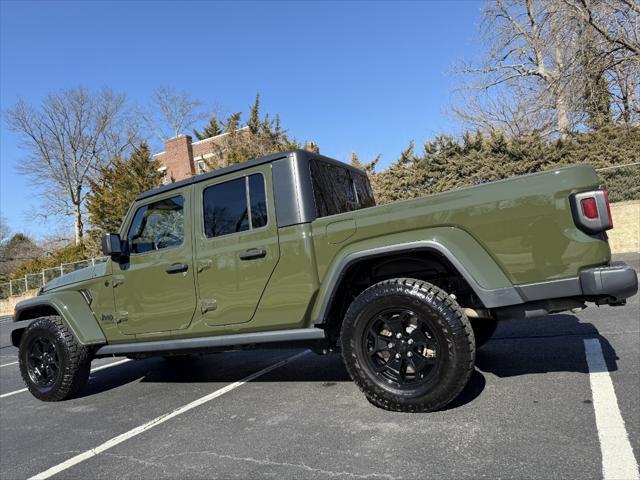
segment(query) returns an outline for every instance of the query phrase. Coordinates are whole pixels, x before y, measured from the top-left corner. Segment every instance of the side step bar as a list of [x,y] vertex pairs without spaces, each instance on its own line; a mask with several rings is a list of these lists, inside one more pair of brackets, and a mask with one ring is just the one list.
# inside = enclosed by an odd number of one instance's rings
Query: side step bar
[[325,331],[317,328],[305,328],[285,330],[227,335],[157,341],[144,341],[121,344],[108,344],[101,347],[96,351],[94,355],[121,355],[133,353],[150,353],[155,352],[200,349],[246,345],[282,342],[290,342],[312,340],[321,340],[325,338]]

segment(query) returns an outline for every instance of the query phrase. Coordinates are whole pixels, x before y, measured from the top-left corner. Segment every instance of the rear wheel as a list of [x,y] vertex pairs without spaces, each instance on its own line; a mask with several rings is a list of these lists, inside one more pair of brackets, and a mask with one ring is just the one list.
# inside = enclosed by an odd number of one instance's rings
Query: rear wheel
[[73,397],[86,385],[89,376],[91,359],[90,351],[78,342],[61,318],[56,316],[38,318],[27,327],[21,339],[19,351],[19,363],[21,375],[29,390],[36,398],[45,401],[58,401]]
[[475,357],[475,344],[470,324],[460,307],[448,294],[439,288],[426,282],[412,279],[394,279],[381,282],[370,287],[357,297],[348,310],[343,323],[341,336],[343,355],[347,369],[354,380],[373,404],[389,410],[409,412],[433,411],[442,408],[454,399],[465,386],[473,370]]

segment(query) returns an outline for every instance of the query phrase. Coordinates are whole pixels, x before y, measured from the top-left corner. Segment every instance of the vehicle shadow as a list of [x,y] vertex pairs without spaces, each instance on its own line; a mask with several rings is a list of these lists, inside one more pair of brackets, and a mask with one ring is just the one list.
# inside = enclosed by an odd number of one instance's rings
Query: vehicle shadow
[[[583,341],[587,338],[599,338],[609,371],[617,370],[617,357],[614,349],[592,324],[579,322],[574,315],[554,315],[535,319],[507,321],[500,325],[494,337],[476,353],[476,367],[468,383],[461,393],[446,409],[455,409],[472,402],[483,393],[486,383],[485,374],[507,377],[554,372],[569,372],[588,373]],[[81,395],[90,396],[133,382],[146,382],[176,384],[197,383],[226,384],[238,381],[266,366],[293,355],[302,350],[258,350],[198,356],[181,359],[166,360],[161,358],[152,358],[130,362],[93,373],[91,382]],[[339,382],[352,382],[339,354],[320,356],[308,354],[251,382],[297,382],[301,383],[318,382],[326,386],[332,386]]]
[[491,373],[499,377],[507,377],[554,372],[567,372],[588,373],[583,340],[596,337],[600,341],[604,358],[609,371],[616,371],[618,358],[615,350],[607,339],[601,335],[594,325],[586,322],[582,323],[575,315],[557,314],[548,316],[524,320],[511,320],[500,324],[493,338],[477,352],[476,367],[483,372]]

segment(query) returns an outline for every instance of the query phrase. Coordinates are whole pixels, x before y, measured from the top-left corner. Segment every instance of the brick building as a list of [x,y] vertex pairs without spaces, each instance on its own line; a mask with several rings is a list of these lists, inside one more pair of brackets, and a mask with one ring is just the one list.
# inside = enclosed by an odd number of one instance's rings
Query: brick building
[[170,139],[165,142],[165,150],[152,156],[161,164],[160,170],[164,176],[164,183],[168,183],[186,178],[203,173],[207,170],[206,160],[214,156],[215,147],[219,147],[227,133],[225,133],[217,136],[194,142],[192,141],[192,137],[188,135],[180,135]]

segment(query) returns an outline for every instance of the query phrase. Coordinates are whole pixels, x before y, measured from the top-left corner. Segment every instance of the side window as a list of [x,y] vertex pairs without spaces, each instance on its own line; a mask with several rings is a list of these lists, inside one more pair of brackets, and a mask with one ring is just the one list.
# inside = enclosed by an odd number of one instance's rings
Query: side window
[[139,207],[135,214],[127,235],[130,253],[134,254],[147,252],[181,245],[184,239],[184,200],[182,196],[176,196]]
[[358,207],[354,185],[349,170],[326,162],[315,160],[310,161],[314,195],[319,217],[341,213],[356,210]]
[[249,191],[252,228],[258,228],[267,225],[267,213],[265,189],[265,183],[263,175],[259,174],[253,174],[249,176]]
[[370,207],[375,206],[375,202],[374,195],[372,190],[368,179],[366,175],[362,174],[353,174],[353,179],[358,198],[359,208],[366,208]]
[[214,237],[247,230],[249,229],[249,223],[248,219],[245,178],[239,178],[234,180],[206,188],[203,194],[203,203],[205,235],[208,237]]
[[260,174],[253,174],[249,176],[236,179],[206,188],[203,193],[204,233],[209,238],[230,234],[264,226],[267,224],[267,210],[264,177]]

